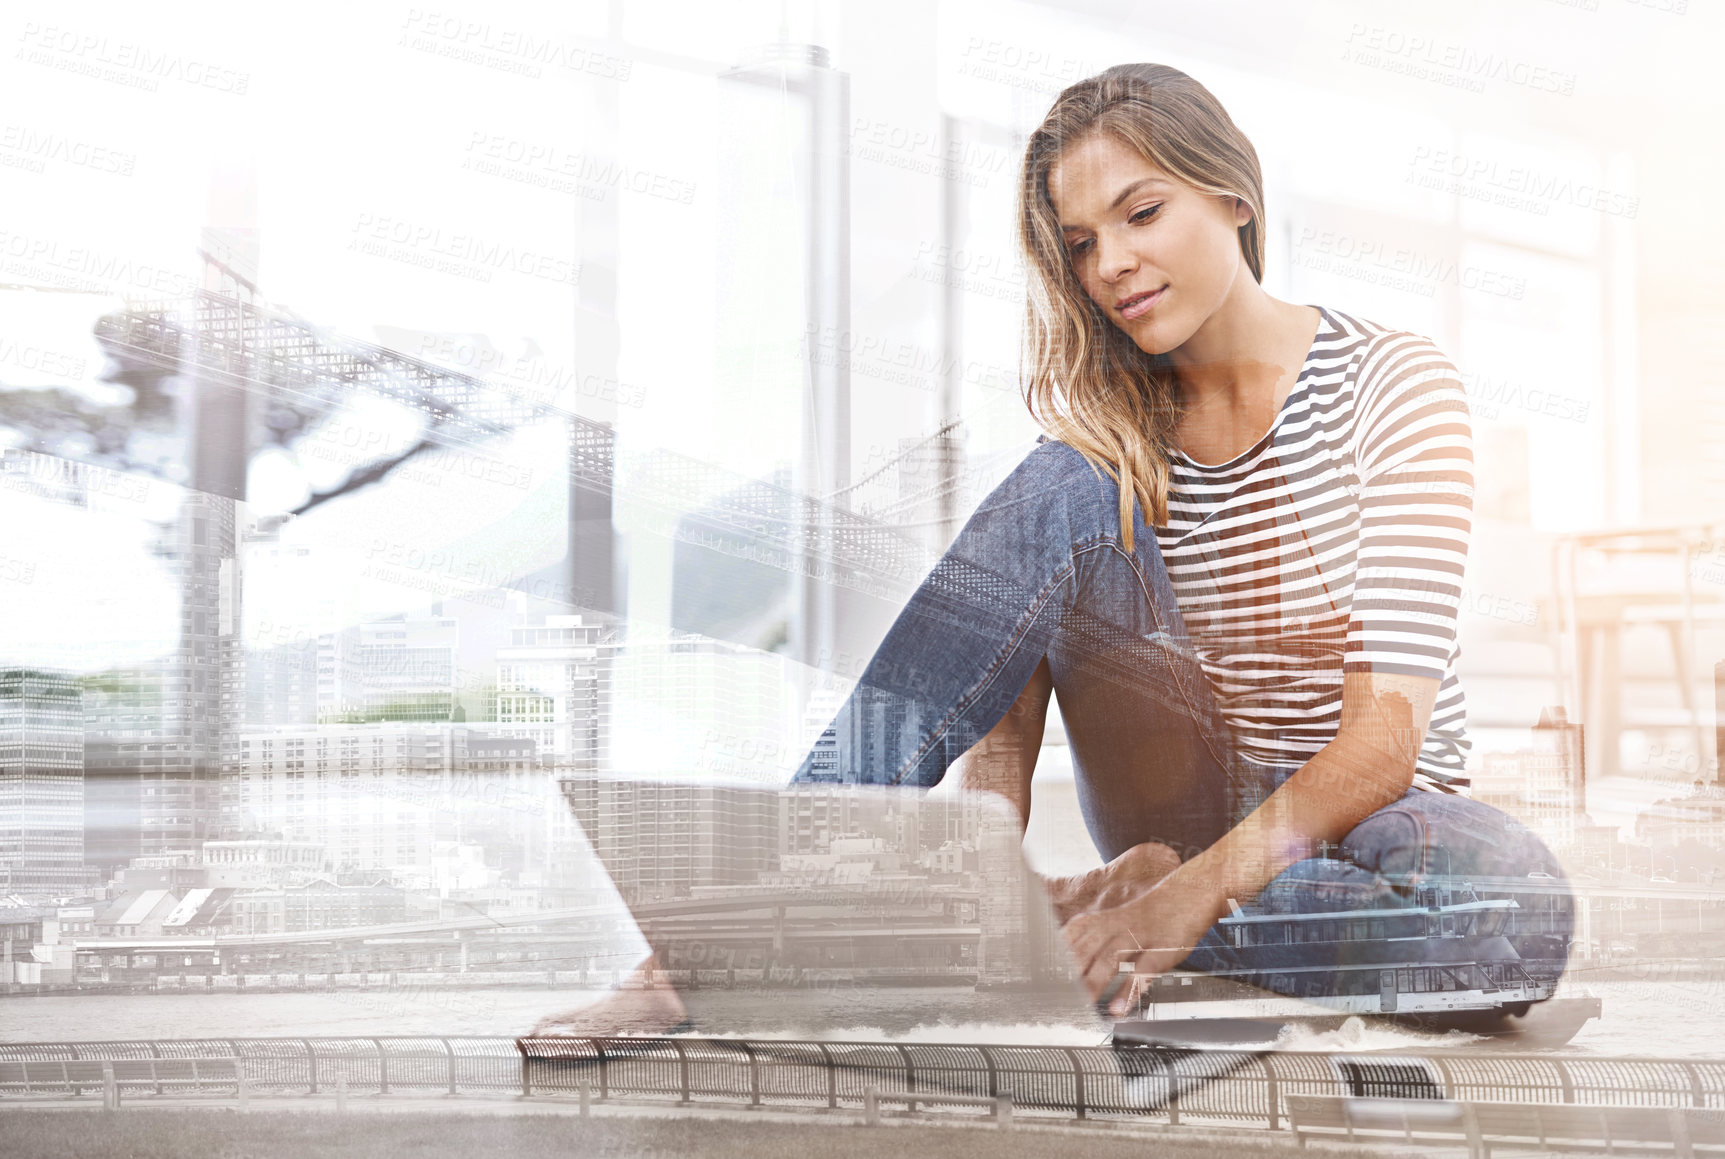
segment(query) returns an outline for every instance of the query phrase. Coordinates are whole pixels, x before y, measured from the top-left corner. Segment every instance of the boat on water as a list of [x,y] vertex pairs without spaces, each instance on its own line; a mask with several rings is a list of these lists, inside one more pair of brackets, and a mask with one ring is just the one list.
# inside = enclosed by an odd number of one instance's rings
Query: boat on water
[[[1525,1047],[1562,1045],[1601,1011],[1598,998],[1553,998],[1559,971],[1552,960],[1523,958],[1507,935],[1519,904],[1513,899],[1482,900],[1465,890],[1428,891],[1417,906],[1301,914],[1234,914],[1217,924],[1240,967],[1202,974],[1175,972],[1144,980],[1138,987],[1134,1018],[1115,1025],[1116,1043],[1187,1045],[1241,1045],[1275,1040],[1289,1025],[1319,1031],[1337,1028],[1356,1017],[1431,1033],[1453,1030],[1512,1041]],[[1312,948],[1326,942],[1340,946],[1314,956]],[[1328,960],[1323,966],[1309,965],[1315,956]]]

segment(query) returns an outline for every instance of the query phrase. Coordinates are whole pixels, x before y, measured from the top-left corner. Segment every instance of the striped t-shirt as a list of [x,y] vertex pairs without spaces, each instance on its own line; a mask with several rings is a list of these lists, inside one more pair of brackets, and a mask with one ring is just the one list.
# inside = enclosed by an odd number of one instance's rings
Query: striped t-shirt
[[1466,398],[1456,368],[1430,340],[1319,307],[1323,319],[1297,380],[1271,427],[1255,445],[1224,464],[1205,465],[1177,452],[1171,461],[1168,525],[1155,530],[1183,619],[1242,759],[1265,764],[1301,764],[1337,735],[1344,672],[1400,673],[1437,678],[1442,682],[1413,778],[1416,787],[1452,792],[1465,784],[1465,702],[1457,677],[1457,619],[1471,526],[1472,488],[1471,432]]

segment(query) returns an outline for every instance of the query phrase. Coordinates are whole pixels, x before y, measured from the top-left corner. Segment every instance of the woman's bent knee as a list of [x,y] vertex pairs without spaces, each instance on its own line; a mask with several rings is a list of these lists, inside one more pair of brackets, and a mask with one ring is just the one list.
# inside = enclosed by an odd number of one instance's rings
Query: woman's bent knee
[[1378,872],[1430,876],[1524,878],[1531,873],[1547,873],[1562,879],[1555,857],[1537,835],[1509,814],[1468,797],[1419,790],[1363,819],[1343,840],[1343,850]]
[[978,513],[1001,508],[1037,507],[1058,509],[1071,527],[1075,540],[1095,540],[1105,535],[1108,524],[1104,518],[1118,509],[1118,489],[1112,480],[1071,445],[1051,439],[1035,446],[996,489],[979,505]]

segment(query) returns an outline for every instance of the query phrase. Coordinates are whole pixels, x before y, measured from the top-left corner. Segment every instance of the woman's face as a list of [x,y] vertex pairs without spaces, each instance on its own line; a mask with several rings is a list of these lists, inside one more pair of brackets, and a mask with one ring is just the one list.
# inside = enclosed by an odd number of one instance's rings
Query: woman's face
[[1064,150],[1049,171],[1048,187],[1071,265],[1087,294],[1146,353],[1163,354],[1184,344],[1226,299],[1244,262],[1236,229],[1251,219],[1251,209],[1235,197],[1208,195],[1176,180],[1130,146],[1105,133],[1092,133]]

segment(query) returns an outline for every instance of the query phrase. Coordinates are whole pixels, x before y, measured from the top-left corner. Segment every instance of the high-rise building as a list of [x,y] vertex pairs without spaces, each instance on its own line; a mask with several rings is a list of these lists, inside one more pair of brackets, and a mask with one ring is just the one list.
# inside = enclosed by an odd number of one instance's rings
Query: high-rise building
[[845,698],[837,688],[816,687],[809,694],[804,710],[802,735],[813,733],[813,739],[807,749],[811,774],[816,781],[836,781],[840,779],[837,733],[826,726],[838,716]]
[[863,825],[859,814],[862,798],[835,785],[811,784],[797,786],[781,794],[779,800],[779,851],[788,854],[817,854],[827,852],[834,837],[862,831]]
[[0,669],[0,894],[17,895],[29,900],[77,894],[86,887],[83,840],[83,721],[80,684],[71,672],[19,667]]
[[1634,830],[1636,840],[1648,846],[1656,864],[1677,856],[1686,845],[1714,851],[1725,850],[1725,788],[1697,780],[1690,793],[1682,797],[1662,798],[1638,810]]
[[508,646],[498,649],[496,733],[533,739],[542,754],[560,769],[572,773],[594,773],[603,766],[608,731],[612,668],[616,650],[616,630],[603,618],[590,613],[536,617],[511,627]]
[[338,873],[356,873],[430,865],[440,843],[483,842],[501,863],[533,864],[542,859],[557,803],[530,740],[497,736],[462,725],[380,721],[256,730],[239,738],[241,757],[225,784],[224,807],[229,832],[276,836],[291,842],[311,842],[328,850],[327,861]]
[[363,680],[363,666],[360,653],[360,632],[356,626],[337,631],[320,633],[315,644],[317,723],[330,723],[344,719],[344,714],[360,711]]
[[459,620],[436,613],[430,616],[411,618],[401,615],[360,625],[359,652],[365,719],[428,722],[457,720],[459,645]]
[[975,826],[958,820],[967,814],[974,818],[974,810],[965,810],[956,798],[931,799],[923,794],[905,793],[874,795],[856,792],[854,786],[814,783],[790,785],[779,792],[778,852],[790,856],[827,855],[844,842],[858,838],[880,841],[907,865],[928,863],[942,845],[974,851]]
[[1032,951],[1033,915],[1039,908],[1028,904],[1027,881],[1021,849],[1022,835],[1014,819],[1002,812],[984,814],[979,818],[978,845],[979,878],[989,886],[981,892],[978,907],[978,920],[981,930],[977,953],[978,980],[995,984],[1025,981],[1035,973],[1038,954]]
[[256,600],[257,613],[245,624],[243,730],[364,718],[359,626],[330,630],[328,626],[348,622],[349,612],[337,596],[316,596],[327,561],[320,562],[309,545],[282,541],[283,519],[268,517],[258,520],[244,535],[244,565],[248,594]]
[[243,695],[236,501],[224,496],[187,490],[177,517],[155,548],[180,594],[180,639],[174,651],[146,664],[102,673],[84,680],[86,862],[107,874],[138,856],[196,847],[213,834],[220,815],[220,775],[225,761],[232,759]]
[[736,787],[663,781],[625,781],[577,775],[561,777],[559,784],[573,814],[623,897],[634,903],[689,896],[693,886],[754,885],[764,870],[777,867],[779,816],[774,795]]
[[1579,827],[1585,823],[1585,783],[1582,725],[1568,721],[1564,707],[1546,708],[1531,733],[1531,747],[1519,751],[1483,754],[1479,771],[1472,779],[1471,796],[1506,811],[1524,823],[1554,849],[1569,849],[1575,845]]
[[934,547],[943,551],[956,532],[960,512],[965,509],[960,478],[964,469],[964,442],[962,429],[956,424],[950,424],[934,437],[900,439],[897,463],[897,495],[892,515],[896,520],[913,528],[925,527]]
[[316,723],[318,718],[317,683],[317,644],[315,639],[307,638],[267,647],[247,649],[243,660],[245,697],[241,729],[251,729]]
[[791,717],[791,687],[783,655],[704,636],[676,633],[658,636],[633,635],[615,655],[609,717],[611,737],[607,768],[619,774],[654,776],[662,769],[695,771],[708,778],[775,784],[787,782],[802,755],[787,724]]
[[815,775],[841,781],[861,770],[885,767],[893,758],[888,742],[891,737],[917,728],[918,720],[933,711],[932,705],[865,683],[858,683],[828,727],[823,730],[813,746]]
[[917,818],[919,831],[918,841],[921,851],[935,851],[949,844],[975,849],[978,838],[978,812],[965,801],[952,797],[925,797],[918,802]]

